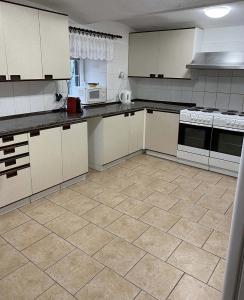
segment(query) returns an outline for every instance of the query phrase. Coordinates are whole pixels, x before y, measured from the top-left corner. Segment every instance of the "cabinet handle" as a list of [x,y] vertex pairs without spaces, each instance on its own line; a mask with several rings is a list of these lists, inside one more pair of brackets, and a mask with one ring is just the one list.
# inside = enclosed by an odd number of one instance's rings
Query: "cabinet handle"
[[156,74],[150,74],[150,78],[155,78],[156,76]]
[[30,132],[30,137],[39,136],[40,134],[40,130],[34,130]]
[[2,142],[5,143],[9,142],[14,141],[14,136],[4,136],[6,137],[2,137]]
[[6,149],[2,152],[4,152],[4,155],[9,155],[7,154],[15,153],[15,148],[9,148],[11,149]]
[[164,78],[164,74],[158,74],[158,78]]
[[152,114],[153,114],[153,110],[149,109],[147,109],[147,113]]
[[135,112],[131,112],[130,115],[133,116],[135,115]]
[[125,113],[124,116],[124,117],[128,117],[129,115],[129,113]]
[[21,75],[10,75],[10,80],[17,81],[21,80]]
[[6,81],[6,75],[0,75],[0,81]]
[[15,165],[16,163],[16,159],[13,159],[5,162],[5,167],[12,166],[10,165]]
[[17,170],[13,171],[11,171],[6,174],[6,177],[7,179],[10,178],[17,176],[18,174]]
[[49,80],[53,79],[53,75],[49,74],[47,74],[46,76],[45,74],[45,79],[48,80]]
[[69,125],[64,125],[63,128],[63,130],[68,130],[72,127]]

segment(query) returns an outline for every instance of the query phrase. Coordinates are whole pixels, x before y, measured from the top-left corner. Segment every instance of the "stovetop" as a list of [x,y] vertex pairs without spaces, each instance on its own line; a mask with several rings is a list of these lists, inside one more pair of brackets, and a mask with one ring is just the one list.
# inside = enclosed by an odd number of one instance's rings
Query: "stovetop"
[[219,113],[223,115],[231,115],[231,116],[235,115],[240,116],[244,116],[244,112],[240,112],[236,110],[221,110],[217,108],[205,107],[201,107],[195,106],[197,107],[193,107],[185,110],[187,110],[193,112],[198,112],[215,113]]

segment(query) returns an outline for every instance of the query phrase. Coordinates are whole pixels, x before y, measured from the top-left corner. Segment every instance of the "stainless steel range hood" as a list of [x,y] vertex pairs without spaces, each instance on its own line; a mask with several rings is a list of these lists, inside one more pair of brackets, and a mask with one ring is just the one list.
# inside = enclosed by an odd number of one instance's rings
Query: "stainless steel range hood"
[[244,71],[244,52],[197,52],[192,62],[186,66],[189,69],[221,69],[238,70],[243,69]]

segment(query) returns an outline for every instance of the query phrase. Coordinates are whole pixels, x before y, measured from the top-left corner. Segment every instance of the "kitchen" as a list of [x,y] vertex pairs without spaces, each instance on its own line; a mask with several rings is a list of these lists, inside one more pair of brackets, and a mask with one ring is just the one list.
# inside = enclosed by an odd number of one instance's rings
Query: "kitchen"
[[244,74],[243,1],[214,1],[202,0],[197,5],[184,0],[180,6],[176,1],[152,1],[139,6],[137,0],[131,2],[117,1],[114,11],[107,0],[104,6],[98,1],[34,1],[0,1],[0,252],[0,299],[190,299],[243,299],[243,223],[242,184],[244,166],[241,159],[244,125]]

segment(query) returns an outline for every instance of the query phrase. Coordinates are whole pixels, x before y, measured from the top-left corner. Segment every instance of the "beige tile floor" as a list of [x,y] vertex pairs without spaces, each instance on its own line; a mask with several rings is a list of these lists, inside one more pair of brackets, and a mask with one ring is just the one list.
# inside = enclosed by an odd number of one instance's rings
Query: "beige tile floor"
[[236,180],[231,177],[213,173],[144,155],[139,155],[103,172],[90,171],[86,180],[0,217],[0,300],[21,299],[36,299],[127,300],[186,300],[221,300],[225,265]]

